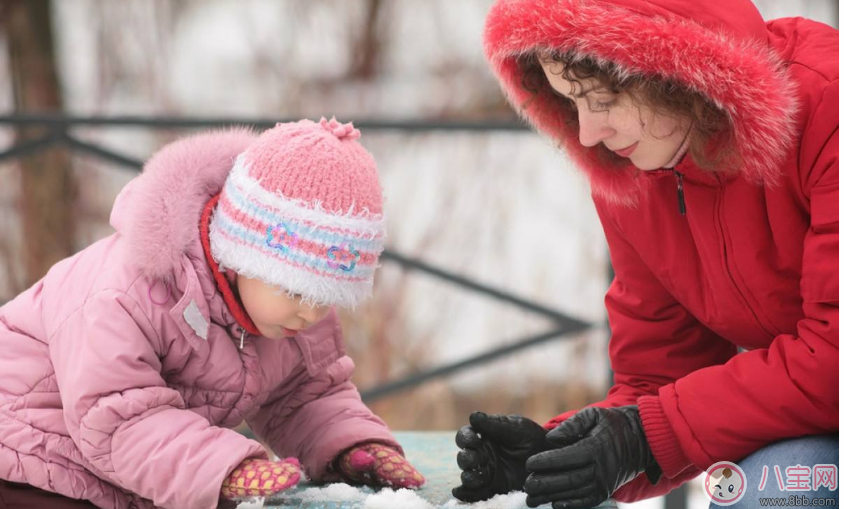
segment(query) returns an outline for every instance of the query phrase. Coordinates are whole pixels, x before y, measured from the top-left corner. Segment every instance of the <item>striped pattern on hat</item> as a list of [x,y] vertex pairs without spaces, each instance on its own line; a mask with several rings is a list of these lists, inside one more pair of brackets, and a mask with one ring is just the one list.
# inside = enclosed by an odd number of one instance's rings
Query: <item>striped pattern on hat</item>
[[[269,140],[276,144],[275,150],[293,152],[282,160],[301,161],[296,152],[301,152],[302,136],[289,136],[305,130],[316,136],[317,142],[309,141],[305,153],[314,150],[339,150],[336,159],[347,163],[337,165],[321,177],[310,164],[288,163],[285,168],[260,167],[263,158],[249,158],[257,151],[247,151],[238,156],[226,182],[211,222],[211,253],[222,269],[230,269],[247,277],[260,279],[289,293],[301,295],[304,301],[315,304],[353,307],[370,295],[375,271],[385,238],[385,222],[381,213],[380,185],[376,190],[377,203],[371,198],[373,189],[349,189],[349,182],[377,182],[377,175],[351,179],[338,173],[375,172],[374,162],[370,165],[350,165],[363,149],[348,134],[359,132],[347,124],[348,130],[338,129],[342,124],[325,122],[282,124],[273,129],[280,131],[257,141],[265,154]],[[362,194],[380,213],[373,213],[368,209],[356,210],[352,199],[348,210],[326,210],[322,204],[330,201],[320,197],[336,194],[338,184],[344,193]],[[308,199],[285,195],[268,183],[286,175],[295,178],[298,171],[298,181],[309,181],[308,189],[295,193]],[[350,143],[355,157],[344,158],[344,151]],[[319,137],[335,138],[319,144]],[[301,179],[303,171],[307,173],[307,179]]]

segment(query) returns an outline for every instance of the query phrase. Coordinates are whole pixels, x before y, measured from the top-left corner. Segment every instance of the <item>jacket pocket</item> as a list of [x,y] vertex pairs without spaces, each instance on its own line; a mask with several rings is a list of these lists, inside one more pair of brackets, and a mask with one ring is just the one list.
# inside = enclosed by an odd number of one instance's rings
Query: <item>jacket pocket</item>
[[816,187],[811,190],[810,195],[811,228],[815,233],[838,232],[839,214],[839,194],[838,183]]
[[207,302],[202,293],[200,283],[194,268],[186,257],[182,257],[181,263],[186,285],[184,293],[169,312],[171,317],[186,340],[196,352],[205,356],[209,351],[208,343],[210,324],[210,313]]
[[812,188],[810,196],[810,230],[805,238],[803,260],[803,273],[801,281],[801,291],[805,302],[820,303],[838,303],[838,273],[839,242],[838,183]]

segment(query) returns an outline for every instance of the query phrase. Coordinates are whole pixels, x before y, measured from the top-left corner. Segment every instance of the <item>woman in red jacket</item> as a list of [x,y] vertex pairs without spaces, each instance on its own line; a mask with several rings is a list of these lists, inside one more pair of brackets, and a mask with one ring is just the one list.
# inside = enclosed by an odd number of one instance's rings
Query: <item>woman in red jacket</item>
[[760,496],[837,496],[831,476],[813,468],[838,464],[838,384],[838,31],[800,17],[765,22],[749,0],[682,2],[675,0],[500,0],[487,15],[485,53],[510,102],[535,128],[559,142],[587,175],[610,249],[615,276],[606,298],[612,334],[609,353],[616,380],[606,399],[581,411],[562,414],[542,427],[526,418],[475,413],[457,435],[462,482],[454,496],[469,501],[524,488],[531,506],[554,501],[553,508],[594,506],[611,497],[627,502],[663,494],[722,461],[735,462],[739,468],[718,468],[709,489],[714,501],[757,506]]

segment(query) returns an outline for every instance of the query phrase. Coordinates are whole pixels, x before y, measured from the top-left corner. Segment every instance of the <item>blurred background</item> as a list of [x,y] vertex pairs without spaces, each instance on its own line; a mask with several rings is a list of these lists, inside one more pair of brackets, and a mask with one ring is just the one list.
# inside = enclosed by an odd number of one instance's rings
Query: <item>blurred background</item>
[[[541,422],[557,414],[603,398],[610,382],[603,298],[611,273],[603,237],[585,182],[551,142],[525,129],[506,104],[483,58],[481,40],[484,17],[493,0],[172,0],[0,0],[0,305],[39,279],[53,263],[112,233],[107,219],[115,196],[153,152],[176,137],[213,125],[240,123],[266,128],[277,121],[326,116],[355,122],[363,132],[361,141],[377,159],[387,200],[389,251],[377,278],[373,299],[353,315],[343,314],[348,350],[358,366],[355,380],[371,407],[393,428],[405,430],[452,430],[464,425],[471,410],[523,414]],[[756,0],[764,18],[801,15],[838,27],[837,0]]]

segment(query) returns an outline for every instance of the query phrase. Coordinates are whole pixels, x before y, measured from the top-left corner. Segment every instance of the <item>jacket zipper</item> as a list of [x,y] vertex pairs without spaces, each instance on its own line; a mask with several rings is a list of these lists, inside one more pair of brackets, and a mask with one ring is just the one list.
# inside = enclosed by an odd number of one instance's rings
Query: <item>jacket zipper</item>
[[668,168],[664,169],[660,169],[647,172],[646,174],[653,177],[660,178],[665,175],[672,174],[675,180],[677,188],[677,194],[678,210],[680,215],[685,216],[686,214],[686,207],[683,183],[684,179],[684,174],[673,168]]
[[686,207],[684,193],[683,185],[683,181],[684,175],[675,169],[674,168],[673,172],[675,179],[677,183],[677,192],[679,212],[681,216],[686,214]]
[[[763,324],[758,315],[744,295],[741,291],[730,269],[728,257],[728,252],[726,238],[724,231],[724,225],[722,219],[722,195],[724,184],[717,172],[714,176],[717,180],[720,189],[717,200],[717,217],[720,239],[723,246],[723,250],[724,264],[727,278],[733,289],[740,303],[744,304],[751,314],[760,330],[766,334],[775,336],[780,333],[769,331]],[[678,212],[685,217],[686,211],[685,196],[683,184],[684,178],[684,174],[672,168],[664,172],[672,172],[677,185]]]
[[762,322],[758,315],[742,292],[737,283],[730,268],[728,248],[725,234],[722,210],[722,201],[724,186],[720,177],[716,174],[715,176],[719,184],[719,190],[717,194],[717,217],[720,239],[723,247],[722,251],[724,259],[724,263],[727,279],[731,284],[738,299],[748,310],[754,319],[756,324],[764,334],[777,337],[778,333],[769,331]]

